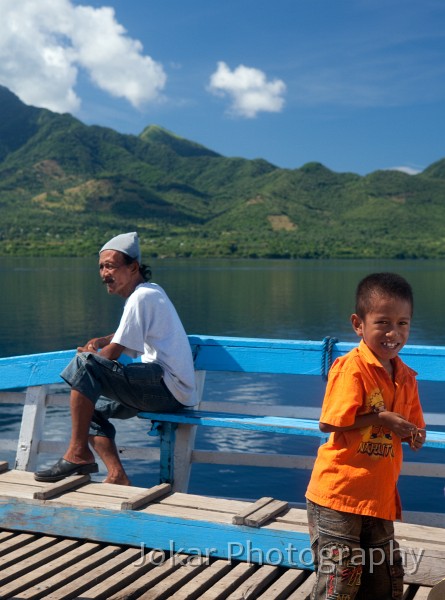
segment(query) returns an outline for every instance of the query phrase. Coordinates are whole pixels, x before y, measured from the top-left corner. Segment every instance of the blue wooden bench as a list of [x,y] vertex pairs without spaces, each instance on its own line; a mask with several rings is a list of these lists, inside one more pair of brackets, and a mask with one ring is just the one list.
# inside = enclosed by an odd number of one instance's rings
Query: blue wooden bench
[[[257,431],[298,436],[305,435],[320,438],[325,442],[328,436],[320,431],[317,421],[313,420],[270,416],[261,416],[185,409],[174,413],[165,413],[143,412],[139,413],[138,417],[152,420],[152,428],[149,435],[160,435],[160,482],[174,484],[175,478],[175,450],[176,432],[178,425],[187,425],[235,429],[247,431]],[[182,468],[190,469],[190,465],[184,465],[182,461]]]
[[[195,448],[196,426],[245,431],[247,435],[259,432],[318,438],[323,442],[327,436],[318,430],[318,409],[302,405],[305,401],[298,392],[298,379],[296,385],[296,406],[267,405],[257,402],[208,402],[203,395],[206,372],[244,374],[248,373],[309,376],[321,384],[320,376],[325,376],[331,362],[355,346],[350,343],[336,343],[331,339],[320,341],[301,341],[189,336],[194,359],[201,402],[198,410],[188,409],[175,414],[141,413],[140,417],[154,420],[154,427],[161,435],[161,481],[173,481],[175,490],[186,492],[192,463],[200,463],[306,469],[312,469],[313,456],[293,454],[262,454],[253,452],[211,451]],[[34,470],[39,452],[46,452],[58,455],[65,450],[66,440],[54,441],[43,439],[46,406],[66,406],[67,399],[60,394],[53,395],[45,386],[62,383],[59,374],[76,352],[75,350],[0,359],[0,402],[24,404],[23,416],[17,451],[16,469]],[[445,347],[407,346],[402,351],[402,358],[419,373],[418,380],[445,381]],[[445,477],[445,465],[442,458],[436,463],[404,462],[405,475],[435,477]],[[431,425],[445,426],[445,414],[426,415],[428,425],[427,446],[445,449],[445,435],[442,431],[430,431]],[[157,448],[119,447],[123,458],[145,460],[160,460]],[[0,451],[12,447],[13,440],[0,439]],[[319,385],[319,401],[321,406],[323,386]]]
[[[245,410],[231,413],[231,404],[227,403],[221,411],[221,404],[212,410],[201,410],[185,409],[175,413],[140,412],[138,417],[152,420],[150,435],[160,435],[160,481],[173,484],[176,490],[187,490],[193,456],[200,453],[195,450],[193,432],[197,426],[289,435],[317,437],[323,444],[329,436],[319,430],[318,419],[258,414],[243,414]],[[322,342],[312,342],[226,338],[210,338],[189,336],[195,359],[195,367],[198,373],[209,371],[252,373],[263,373],[326,376],[328,368],[335,358],[348,352],[355,344],[336,343],[328,338]],[[440,361],[444,366],[445,355],[443,348],[407,346],[404,350],[404,360],[419,372],[419,379],[443,380],[445,370],[438,366]],[[426,447],[445,449],[445,432],[428,431]],[[302,457],[295,457],[294,465],[310,468]],[[265,465],[260,456],[256,455],[249,464],[256,466]],[[279,466],[282,459],[278,455],[275,466]],[[303,412],[304,408],[297,406],[295,412]],[[261,409],[277,410],[274,406],[265,407]],[[178,445],[177,440],[178,431],[182,435]],[[206,407],[213,404],[203,402]]]
[[[235,429],[247,431],[256,431],[297,436],[310,436],[320,438],[320,443],[324,443],[329,436],[319,430],[318,421],[306,419],[278,417],[272,416],[261,416],[185,409],[174,413],[140,412],[138,417],[152,420],[152,428],[149,435],[160,435],[160,482],[173,484],[175,476],[175,436],[178,425],[187,425]],[[441,448],[445,450],[445,432],[429,431],[424,447]]]

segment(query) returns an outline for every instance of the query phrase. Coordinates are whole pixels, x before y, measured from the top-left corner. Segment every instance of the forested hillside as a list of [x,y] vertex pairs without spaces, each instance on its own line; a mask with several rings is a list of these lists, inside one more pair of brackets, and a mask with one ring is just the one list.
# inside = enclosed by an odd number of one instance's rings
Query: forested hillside
[[0,86],[0,255],[91,255],[111,235],[128,230],[138,230],[145,256],[328,257],[445,257],[445,158],[415,176],[395,171],[378,171],[366,176],[349,173],[335,173],[318,163],[309,163],[293,170],[279,168],[261,159],[228,158],[153,125],[146,128],[139,136],[125,135],[103,127],[87,126],[69,114],[62,115],[25,105],[6,88]]

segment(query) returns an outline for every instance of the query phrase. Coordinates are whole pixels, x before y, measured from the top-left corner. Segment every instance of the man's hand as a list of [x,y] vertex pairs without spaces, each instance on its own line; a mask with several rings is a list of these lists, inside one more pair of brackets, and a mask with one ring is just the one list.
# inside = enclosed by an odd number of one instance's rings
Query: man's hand
[[114,334],[110,334],[112,335],[101,337],[97,337],[90,340],[83,346],[77,348],[77,352],[90,352],[97,353],[101,349],[110,344],[112,338]]

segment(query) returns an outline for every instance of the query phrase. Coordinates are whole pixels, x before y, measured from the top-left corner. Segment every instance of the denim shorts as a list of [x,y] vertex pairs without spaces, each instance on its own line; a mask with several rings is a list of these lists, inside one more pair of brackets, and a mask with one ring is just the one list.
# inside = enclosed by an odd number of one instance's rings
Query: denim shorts
[[77,353],[60,375],[72,388],[81,393],[91,400],[95,406],[94,412],[90,429],[90,435],[99,435],[114,439],[116,431],[113,425],[109,422],[109,418],[126,419],[136,416],[139,411],[172,412],[184,407],[181,403],[175,399],[163,381],[163,371],[160,365],[156,363],[132,363],[124,366],[116,361],[111,361],[97,354],[85,352]]
[[351,513],[342,512],[318,505],[308,500],[307,505],[309,531],[317,579],[310,596],[310,600],[336,600],[340,598],[347,600],[401,600],[403,595],[403,566],[398,544],[394,539],[394,526],[392,521]]

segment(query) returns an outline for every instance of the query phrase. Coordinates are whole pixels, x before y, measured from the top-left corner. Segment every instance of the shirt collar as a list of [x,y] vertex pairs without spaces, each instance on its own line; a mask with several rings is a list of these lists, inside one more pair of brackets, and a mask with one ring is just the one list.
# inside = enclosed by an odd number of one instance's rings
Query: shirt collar
[[[384,369],[384,367],[362,339],[360,342],[358,349],[360,354],[366,362],[370,365]],[[399,378],[404,376],[408,370],[413,376],[417,375],[417,373],[409,367],[401,360],[399,356],[396,356],[393,360],[393,364],[395,376],[395,379],[399,379]]]

